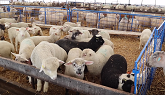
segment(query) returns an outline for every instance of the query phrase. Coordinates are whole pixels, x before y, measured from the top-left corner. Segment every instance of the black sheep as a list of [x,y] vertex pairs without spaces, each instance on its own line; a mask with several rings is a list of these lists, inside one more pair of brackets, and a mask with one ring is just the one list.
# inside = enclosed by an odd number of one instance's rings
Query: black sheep
[[93,30],[87,30],[91,33],[90,34],[94,35],[93,36],[98,34],[100,32],[96,29],[91,29]]
[[115,55],[112,55],[104,66],[101,73],[101,83],[102,85],[117,89],[119,89],[127,92],[131,92],[131,88],[134,84],[134,74],[126,74],[127,70],[127,64],[126,59],[122,56],[118,54],[113,54]]
[[70,49],[75,48],[80,48],[82,50],[88,48],[89,48],[96,52],[101,45],[103,45],[104,41],[100,35],[95,35],[97,36],[93,36],[89,42],[78,42],[73,40],[67,39],[62,39],[57,41],[56,44],[57,44],[61,47],[68,53]]
[[5,30],[5,25],[4,24],[0,24],[0,28],[1,30]]

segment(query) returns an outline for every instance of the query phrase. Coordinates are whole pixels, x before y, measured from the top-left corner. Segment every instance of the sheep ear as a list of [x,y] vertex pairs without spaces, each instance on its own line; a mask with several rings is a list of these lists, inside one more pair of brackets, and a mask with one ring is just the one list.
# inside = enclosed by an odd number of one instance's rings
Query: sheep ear
[[95,62],[91,61],[85,61],[85,64],[87,65],[91,65]]
[[16,57],[20,57],[20,55],[15,53],[10,52],[12,53],[10,54],[12,54]]
[[28,30],[30,28],[28,27],[25,29]]
[[60,60],[58,60],[61,66],[63,63],[66,63],[64,61]]
[[72,64],[72,62],[70,61],[66,63],[63,65],[67,66]]

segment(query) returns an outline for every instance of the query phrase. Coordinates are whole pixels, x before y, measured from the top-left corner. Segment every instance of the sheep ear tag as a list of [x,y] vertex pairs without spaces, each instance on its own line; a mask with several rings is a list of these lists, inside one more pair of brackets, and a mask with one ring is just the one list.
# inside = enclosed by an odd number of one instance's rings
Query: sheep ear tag
[[42,72],[45,67],[42,63],[42,65],[41,68],[39,72]]
[[122,79],[122,83],[125,83],[127,80],[126,79]]
[[157,61],[160,61],[161,59],[161,57],[159,57]]

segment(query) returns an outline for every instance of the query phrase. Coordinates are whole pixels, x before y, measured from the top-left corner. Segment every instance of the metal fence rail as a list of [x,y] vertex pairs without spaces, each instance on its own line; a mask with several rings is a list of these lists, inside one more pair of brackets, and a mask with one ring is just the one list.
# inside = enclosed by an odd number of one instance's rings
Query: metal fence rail
[[[164,21],[158,29],[154,28],[150,37],[148,41],[141,52],[139,56],[135,62],[135,67],[134,65],[133,73],[135,73],[135,81],[134,86],[138,88],[138,95],[144,95],[148,92],[147,91],[150,87],[151,83],[153,79],[156,68],[147,68],[147,66],[145,65],[147,61],[151,55],[152,54],[156,51],[160,51],[161,50],[164,39],[165,22]],[[142,78],[142,79],[141,81],[140,76],[138,76],[136,75],[140,73]],[[135,90],[136,92],[136,89]]]

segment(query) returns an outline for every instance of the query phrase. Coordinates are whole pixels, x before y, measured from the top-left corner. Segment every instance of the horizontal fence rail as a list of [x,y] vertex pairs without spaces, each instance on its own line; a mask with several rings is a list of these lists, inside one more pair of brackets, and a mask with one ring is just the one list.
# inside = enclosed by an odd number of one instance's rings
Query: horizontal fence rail
[[110,88],[108,87],[93,83],[82,80],[75,78],[71,77],[58,73],[57,79],[56,80],[52,80],[49,76],[45,75],[43,72],[39,72],[39,69],[36,69],[36,68],[26,64],[22,64],[19,62],[12,60],[0,57],[0,66],[4,67],[5,68],[19,72],[33,77],[36,78],[41,79],[48,82],[64,87],[69,89],[83,93],[90,95],[133,95],[133,94],[122,91],[115,89]]

